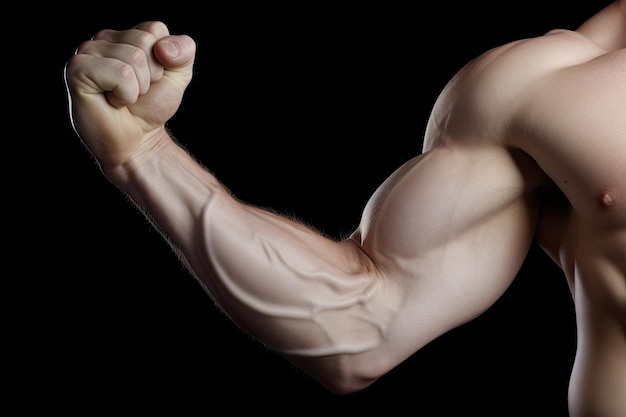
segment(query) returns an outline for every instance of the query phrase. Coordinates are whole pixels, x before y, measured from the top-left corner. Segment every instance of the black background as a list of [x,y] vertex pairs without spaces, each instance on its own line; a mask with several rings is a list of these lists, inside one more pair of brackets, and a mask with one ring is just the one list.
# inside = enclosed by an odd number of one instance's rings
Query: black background
[[5,209],[10,250],[5,251],[7,371],[10,395],[24,410],[42,409],[89,415],[98,412],[164,413],[174,415],[250,413],[376,413],[435,416],[469,414],[485,416],[566,415],[567,383],[575,349],[574,307],[561,271],[535,246],[515,282],[499,301],[480,318],[437,339],[363,392],[347,396],[335,396],[242,333],[219,312],[160,237],[114,187],[107,182],[70,127],[61,71],[78,44],[102,28],[124,29],[145,20],[165,20],[172,33],[188,33],[198,42],[195,78],[170,126],[180,141],[243,200],[293,214],[336,237],[348,233],[357,225],[362,207],[376,187],[397,166],[418,152],[429,109],[447,80],[467,61],[491,47],[559,27],[574,28],[607,2],[531,1],[519,2],[454,1],[408,5],[299,3],[280,6],[239,4],[223,5],[177,2],[166,7],[133,2],[44,6],[33,20],[26,9],[8,39],[16,53],[5,62],[9,133],[5,145]]

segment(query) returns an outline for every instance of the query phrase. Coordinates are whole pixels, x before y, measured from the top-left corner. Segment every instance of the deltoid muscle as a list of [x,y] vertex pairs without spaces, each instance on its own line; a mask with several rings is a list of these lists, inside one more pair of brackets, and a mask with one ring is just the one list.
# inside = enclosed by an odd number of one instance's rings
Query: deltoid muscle
[[229,206],[220,204],[219,193],[215,193],[206,206],[203,215],[205,253],[211,266],[213,279],[205,283],[209,292],[232,318],[245,330],[257,337],[270,349],[290,355],[313,356],[363,352],[380,344],[392,313],[380,304],[380,280],[362,273],[345,271],[324,261],[306,241],[298,230],[296,239],[285,238],[285,225],[267,212],[246,212],[253,217],[242,218],[228,213]]

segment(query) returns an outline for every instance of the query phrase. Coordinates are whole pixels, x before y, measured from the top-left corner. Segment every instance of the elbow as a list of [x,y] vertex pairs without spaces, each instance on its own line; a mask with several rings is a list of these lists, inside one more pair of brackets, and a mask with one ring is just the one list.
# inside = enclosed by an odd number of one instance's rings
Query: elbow
[[326,381],[322,382],[323,386],[330,392],[337,395],[343,396],[359,392],[365,389],[374,383],[378,378],[365,379],[363,378],[351,376],[342,376],[330,381]]
[[295,361],[296,364],[331,393],[339,395],[347,395],[359,392],[373,384],[389,370],[386,366],[375,365],[378,362],[362,355],[342,354],[330,357],[318,358],[312,361],[309,359],[302,362],[302,357]]

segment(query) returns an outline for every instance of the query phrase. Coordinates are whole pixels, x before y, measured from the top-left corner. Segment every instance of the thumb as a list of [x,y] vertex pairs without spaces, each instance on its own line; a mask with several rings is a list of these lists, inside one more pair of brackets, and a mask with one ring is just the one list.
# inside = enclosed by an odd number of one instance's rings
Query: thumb
[[195,42],[189,35],[173,35],[162,38],[155,43],[153,50],[154,56],[163,66],[166,72],[170,72],[170,76],[177,78],[181,82],[187,85],[191,79],[192,75],[193,65],[195,60],[196,46]]

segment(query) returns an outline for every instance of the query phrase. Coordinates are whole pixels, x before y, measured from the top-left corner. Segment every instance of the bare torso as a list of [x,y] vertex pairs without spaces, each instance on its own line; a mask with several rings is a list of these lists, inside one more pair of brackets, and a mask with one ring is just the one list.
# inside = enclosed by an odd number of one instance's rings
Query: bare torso
[[[539,242],[565,273],[576,305],[578,346],[570,387],[570,411],[573,416],[626,416],[626,162],[626,49],[608,52],[578,33],[570,31],[554,31],[542,37],[515,42],[492,50],[468,64],[449,84],[436,104],[427,132],[424,151],[428,152],[444,147],[456,147],[468,143],[522,150],[533,159],[549,178],[550,197],[544,200],[536,236]],[[533,167],[523,174],[537,176]]]

